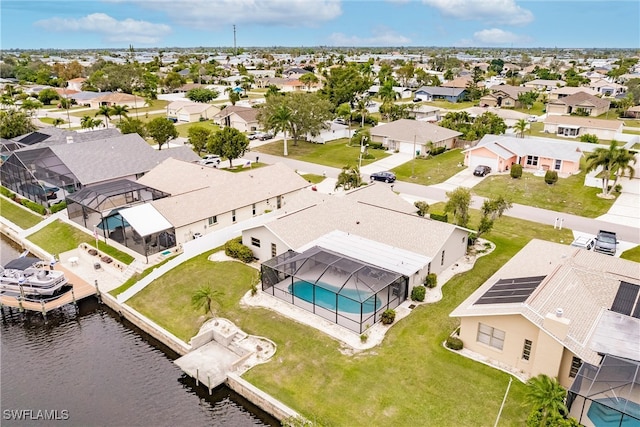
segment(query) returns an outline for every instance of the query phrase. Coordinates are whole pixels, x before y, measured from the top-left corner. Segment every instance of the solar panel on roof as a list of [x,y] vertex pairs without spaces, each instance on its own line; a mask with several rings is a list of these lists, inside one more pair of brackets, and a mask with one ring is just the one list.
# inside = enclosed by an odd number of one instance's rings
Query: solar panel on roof
[[500,279],[477,300],[474,304],[493,304],[516,303],[524,302],[533,292],[546,276],[536,276],[534,277],[513,278],[507,279]]
[[621,281],[615,298],[611,307],[611,311],[626,315],[631,316],[635,304],[636,306],[635,314],[638,314],[638,307],[636,304],[638,294],[640,290],[640,286],[623,281]]

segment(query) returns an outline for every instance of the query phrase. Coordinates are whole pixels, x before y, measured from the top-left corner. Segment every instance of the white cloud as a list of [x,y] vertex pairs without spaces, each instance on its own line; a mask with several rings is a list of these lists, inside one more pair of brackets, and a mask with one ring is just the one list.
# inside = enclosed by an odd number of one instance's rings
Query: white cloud
[[497,45],[502,46],[529,44],[532,40],[529,36],[516,34],[511,32],[496,28],[492,28],[474,32],[473,37],[472,44],[482,46]]
[[375,28],[372,30],[373,34],[369,37],[351,36],[346,35],[343,33],[334,33],[330,35],[328,44],[335,46],[403,46],[411,43],[411,39],[400,34],[386,27],[381,26]]
[[119,21],[108,15],[103,13],[94,13],[81,18],[63,18],[55,17],[48,19],[38,21],[33,24],[47,30],[60,32],[73,31],[91,32],[101,34],[106,42],[123,42],[130,43],[151,44],[158,43],[162,38],[171,32],[171,27],[164,24],[155,24],[150,22],[131,19],[130,18]]
[[[224,26],[235,24],[283,25],[293,27],[307,26],[316,27],[319,23],[337,18],[342,14],[341,0],[200,0],[131,0],[130,3],[134,3],[140,7],[165,12],[168,17],[181,25],[206,30],[217,30]],[[107,0],[112,2],[123,0]],[[296,34],[292,34],[293,42]]]
[[431,6],[437,9],[445,16],[466,20],[476,20],[494,24],[507,25],[521,25],[529,23],[534,20],[534,16],[532,12],[517,5],[515,0],[422,0],[424,4]]

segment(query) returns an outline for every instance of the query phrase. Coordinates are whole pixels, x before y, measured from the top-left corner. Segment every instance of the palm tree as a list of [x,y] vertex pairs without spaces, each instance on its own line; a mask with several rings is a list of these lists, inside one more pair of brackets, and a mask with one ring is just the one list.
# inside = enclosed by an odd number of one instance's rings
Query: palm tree
[[266,99],[267,98],[271,96],[278,95],[282,95],[279,88],[275,85],[269,85],[265,94]]
[[98,112],[94,115],[96,116],[101,115],[105,117],[105,122],[107,129],[109,126],[109,120],[111,113],[111,109],[109,106],[105,105],[101,105],[98,110]]
[[367,104],[368,102],[366,98],[361,98],[357,100],[355,111],[361,116],[361,128],[364,128],[365,118],[366,114],[368,113]]
[[284,105],[280,105],[275,112],[270,118],[268,125],[275,133],[282,131],[284,135],[284,150],[283,155],[288,157],[287,136],[287,131],[291,129],[292,112],[288,106]]
[[[388,109],[391,104],[398,98],[399,98],[400,94],[393,89],[393,83],[391,80],[387,80],[379,90],[378,95],[382,99],[382,104],[385,108],[382,109]],[[388,118],[389,113],[386,117]]]
[[541,374],[528,380],[527,382],[526,401],[532,405],[534,411],[541,411],[543,415],[540,425],[546,425],[545,421],[549,417],[555,417],[559,415],[563,416],[567,414],[568,410],[565,404],[566,391],[555,378],[552,378],[544,374]]
[[192,305],[197,309],[204,309],[205,313],[209,313],[213,316],[212,304],[214,297],[219,293],[211,288],[211,286],[201,286],[192,296]]
[[82,117],[80,122],[81,124],[81,128],[84,129],[89,129],[93,127],[93,120],[90,116],[86,115]]
[[122,117],[125,116],[126,118],[128,111],[129,113],[128,107],[124,105],[114,105],[111,109],[111,114],[116,115],[119,117],[119,121],[122,121]]
[[602,196],[609,196],[613,187],[609,188],[609,181],[613,172],[616,172],[616,180],[628,171],[632,177],[635,172],[629,163],[635,163],[635,159],[627,150],[618,148],[617,141],[612,140],[608,148],[597,148],[586,156],[586,167],[585,172],[588,173],[601,167],[603,169],[602,173]]
[[635,174],[635,170],[630,164],[635,164],[637,160],[634,154],[629,151],[625,149],[620,149],[617,154],[614,160],[612,170],[615,171],[615,179],[610,191],[614,189],[618,184],[619,179],[628,173],[629,179],[633,178]]
[[527,121],[524,119],[520,119],[515,123],[514,128],[518,134],[521,138],[524,138],[524,132],[525,132],[528,125]]
[[93,129],[101,126],[103,122],[101,119],[91,119],[90,125],[89,128],[93,130]]

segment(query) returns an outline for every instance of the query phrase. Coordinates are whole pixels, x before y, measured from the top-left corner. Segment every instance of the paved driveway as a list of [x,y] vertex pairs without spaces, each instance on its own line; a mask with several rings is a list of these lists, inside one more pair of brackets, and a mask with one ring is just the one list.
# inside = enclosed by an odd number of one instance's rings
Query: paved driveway
[[483,180],[486,177],[478,177],[473,175],[473,169],[469,168],[466,168],[442,183],[431,186],[437,188],[447,191],[451,191],[459,187],[472,188]]

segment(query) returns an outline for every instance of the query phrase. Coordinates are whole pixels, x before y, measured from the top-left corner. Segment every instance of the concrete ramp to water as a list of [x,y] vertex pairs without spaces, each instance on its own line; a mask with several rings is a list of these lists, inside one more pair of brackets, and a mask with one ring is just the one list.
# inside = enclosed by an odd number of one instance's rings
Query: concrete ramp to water
[[204,384],[210,389],[214,388],[226,381],[227,377],[227,373],[232,371],[234,362],[238,360],[239,356],[214,340],[204,345],[179,358],[175,362],[184,372],[198,381]]

